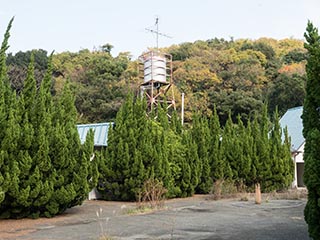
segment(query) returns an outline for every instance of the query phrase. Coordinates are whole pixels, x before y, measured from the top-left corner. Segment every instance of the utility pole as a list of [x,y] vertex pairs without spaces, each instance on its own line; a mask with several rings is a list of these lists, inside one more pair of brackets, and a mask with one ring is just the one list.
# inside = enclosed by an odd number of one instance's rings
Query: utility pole
[[183,92],[182,94],[181,98],[182,96],[181,107],[181,122],[183,126],[184,123],[184,98],[185,94]]

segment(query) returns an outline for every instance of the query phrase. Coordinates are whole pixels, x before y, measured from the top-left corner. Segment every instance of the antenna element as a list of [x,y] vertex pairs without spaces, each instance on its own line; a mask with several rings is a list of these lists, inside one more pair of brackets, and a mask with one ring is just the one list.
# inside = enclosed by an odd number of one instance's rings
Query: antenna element
[[156,48],[158,51],[159,47],[159,36],[162,36],[168,38],[172,38],[172,37],[163,33],[159,32],[159,19],[157,16],[156,19],[155,23],[156,29],[146,28],[144,29],[152,33],[155,33],[156,35]]

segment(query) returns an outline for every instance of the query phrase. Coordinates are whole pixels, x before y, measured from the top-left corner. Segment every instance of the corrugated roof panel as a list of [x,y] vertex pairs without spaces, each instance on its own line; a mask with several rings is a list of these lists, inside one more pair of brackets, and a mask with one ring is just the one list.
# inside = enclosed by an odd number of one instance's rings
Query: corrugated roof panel
[[283,129],[287,126],[288,132],[288,134],[291,138],[292,150],[297,150],[305,141],[305,140],[302,133],[303,127],[302,118],[301,118],[303,110],[302,106],[298,107],[297,107],[289,109],[288,110],[283,116],[280,120],[280,124]]
[[97,123],[95,124],[81,124],[77,125],[77,127],[81,143],[84,143],[88,132],[91,128],[94,132],[94,145],[97,146],[107,146],[108,131],[111,124],[112,125],[114,123]]

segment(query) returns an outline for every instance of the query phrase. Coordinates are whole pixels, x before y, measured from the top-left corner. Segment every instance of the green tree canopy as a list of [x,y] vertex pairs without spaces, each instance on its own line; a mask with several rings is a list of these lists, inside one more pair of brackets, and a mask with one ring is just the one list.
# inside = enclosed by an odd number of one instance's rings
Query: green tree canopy
[[0,123],[3,130],[0,135],[0,218],[15,218],[30,217],[35,218],[41,216],[50,217],[63,212],[68,208],[81,204],[88,195],[90,180],[96,181],[92,171],[94,163],[89,162],[93,151],[93,133],[89,134],[85,144],[81,145],[76,125],[77,114],[73,96],[67,83],[59,98],[53,99],[51,92],[52,80],[52,54],[49,58],[47,69],[38,89],[35,77],[35,55],[31,54],[26,78],[20,93],[16,89],[12,89],[7,77],[6,60],[5,52],[8,47],[9,33],[13,19],[9,23],[0,51],[0,111],[1,119]]
[[303,120],[303,134],[306,140],[304,152],[305,169],[304,176],[304,183],[306,184],[308,191],[308,199],[304,214],[305,214],[305,219],[307,223],[310,237],[314,239],[320,239],[320,175],[320,147],[319,149],[320,133],[319,109],[320,103],[320,81],[319,77],[320,71],[320,38],[317,27],[316,29],[311,22],[308,22],[305,37],[306,40],[305,47],[308,51],[309,56],[306,68],[307,74],[306,96],[305,98],[302,118]]

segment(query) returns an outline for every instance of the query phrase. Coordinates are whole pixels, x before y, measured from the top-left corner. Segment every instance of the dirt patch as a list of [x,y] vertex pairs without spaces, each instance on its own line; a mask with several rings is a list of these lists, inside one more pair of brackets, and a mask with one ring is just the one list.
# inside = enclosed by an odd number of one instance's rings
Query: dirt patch
[[55,225],[60,222],[60,223],[68,220],[73,218],[75,214],[77,214],[78,211],[76,209],[72,209],[69,213],[65,213],[54,218],[49,218],[27,219],[21,219],[13,220],[15,219],[0,220],[0,239],[15,239],[20,236],[27,235],[33,232],[37,231],[37,229],[43,229],[50,228],[50,226]]
[[85,224],[89,224],[93,222],[98,222],[96,212],[100,210],[100,209],[104,209],[106,213],[114,215],[120,212],[122,206],[132,206],[134,203],[125,203],[101,201],[85,201],[82,206],[77,206],[73,208],[69,209],[64,213],[60,215],[53,218],[24,219],[4,219],[0,220],[0,240],[12,239],[16,239],[22,236],[29,235],[34,232],[48,230],[53,228],[57,228],[63,226],[68,226]]

